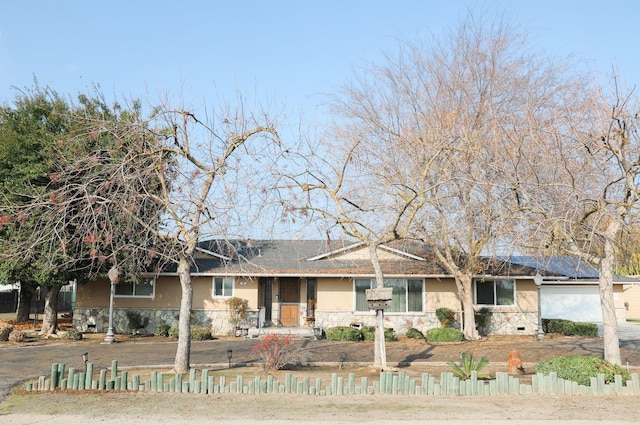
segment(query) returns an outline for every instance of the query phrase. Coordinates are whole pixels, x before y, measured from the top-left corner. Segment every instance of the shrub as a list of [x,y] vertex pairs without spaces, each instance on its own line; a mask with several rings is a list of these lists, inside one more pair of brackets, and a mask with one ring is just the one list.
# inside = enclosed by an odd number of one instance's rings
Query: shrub
[[9,336],[13,330],[13,326],[11,324],[5,323],[0,323],[0,341],[7,341],[9,340]]
[[564,334],[568,336],[596,337],[598,336],[598,329],[597,325],[592,323],[578,322],[571,322],[565,325]]
[[556,333],[568,336],[596,337],[598,334],[598,329],[596,324],[583,322],[575,322],[563,319],[542,319],[543,329],[544,333]]
[[420,339],[425,339],[425,337],[423,333],[417,329],[415,328],[411,328],[407,330],[406,335],[407,338]]
[[81,332],[76,329],[69,329],[66,333],[65,338],[66,336],[66,339],[75,341],[82,340],[83,336]]
[[475,317],[476,327],[480,335],[484,336],[488,334],[490,321],[491,317],[491,310],[487,307],[483,307],[476,311],[474,315]]
[[143,320],[141,314],[135,311],[126,311],[125,315],[128,321],[128,329],[132,331],[133,333],[142,327],[143,327]]
[[426,338],[428,342],[456,342],[463,341],[464,337],[462,332],[456,329],[452,328],[448,328],[434,328],[427,331]]
[[262,361],[264,370],[268,373],[272,371],[279,370],[289,365],[301,362],[291,334],[286,335],[276,334],[268,334],[259,342],[250,348],[250,352],[258,354]]
[[356,328],[344,326],[335,327],[326,329],[325,334],[327,340],[336,341],[359,341],[363,339],[363,335],[361,330]]
[[176,327],[171,327],[168,332],[168,337],[173,338],[177,338],[179,335],[179,329]]
[[461,380],[469,380],[473,371],[478,372],[477,376],[481,379],[488,379],[490,376],[479,373],[489,362],[489,360],[485,358],[474,359],[473,355],[463,352],[461,355],[460,365],[453,362],[448,362],[448,364],[453,370],[453,374]]
[[23,342],[27,339],[27,335],[24,331],[18,330],[13,330],[9,335],[9,341],[16,342]]
[[[362,335],[363,339],[371,341],[375,341],[375,326],[368,326],[362,328]],[[395,339],[394,332],[392,328],[384,328],[384,337],[385,341],[392,341]]]
[[231,297],[225,301],[228,307],[229,322],[231,326],[231,332],[233,336],[236,330],[245,319],[247,315],[248,307],[248,300],[237,297]]
[[455,312],[449,308],[444,307],[436,309],[436,315],[441,324],[442,327],[450,327],[454,323],[455,319]]
[[605,378],[605,383],[611,383],[615,381],[615,375],[620,375],[624,384],[630,377],[629,373],[620,366],[614,365],[607,361],[593,356],[569,356],[565,357],[559,357],[538,363],[536,369],[536,373],[548,374],[551,372],[556,372],[558,377],[564,379],[576,382],[582,385],[590,385],[590,378],[595,377],[599,374],[604,374]]
[[161,324],[157,325],[154,331],[154,335],[156,336],[163,337],[168,337],[169,335],[170,326],[167,324]]
[[213,339],[212,336],[210,329],[205,327],[191,327],[191,339],[194,341],[200,341],[209,340]]

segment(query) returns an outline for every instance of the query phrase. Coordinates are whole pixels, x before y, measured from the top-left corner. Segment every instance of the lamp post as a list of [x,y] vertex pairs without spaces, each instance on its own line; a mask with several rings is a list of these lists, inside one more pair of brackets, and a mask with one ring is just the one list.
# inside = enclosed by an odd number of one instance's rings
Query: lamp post
[[232,349],[228,349],[227,352],[228,359],[229,363],[229,370],[231,367],[232,354],[233,355]]
[[541,306],[541,286],[543,282],[543,277],[537,272],[534,278],[534,282],[537,287],[538,303],[538,328],[536,336],[538,340],[544,338],[544,333],[542,325]]
[[110,282],[110,291],[109,314],[109,325],[107,333],[105,336],[104,342],[109,344],[114,342],[115,338],[113,330],[113,305],[114,301],[115,287],[119,282],[120,274],[116,266],[115,265],[109,270],[108,275]]

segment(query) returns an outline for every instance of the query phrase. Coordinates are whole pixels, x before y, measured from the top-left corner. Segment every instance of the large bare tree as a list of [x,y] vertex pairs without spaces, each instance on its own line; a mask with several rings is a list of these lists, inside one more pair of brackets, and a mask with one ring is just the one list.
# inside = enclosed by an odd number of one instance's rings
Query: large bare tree
[[586,120],[558,130],[554,141],[544,146],[549,157],[531,174],[534,178],[527,187],[528,212],[532,213],[531,222],[535,226],[532,232],[542,244],[540,248],[549,252],[567,253],[580,257],[598,269],[604,333],[604,358],[618,365],[621,361],[613,289],[613,281],[618,245],[626,232],[630,232],[638,221],[640,206],[640,140],[638,132],[640,128],[640,104],[634,90],[624,90],[614,77],[611,90],[599,89],[586,90],[580,103]]
[[386,187],[387,180],[401,190],[381,198],[396,204],[409,194],[420,199],[411,202],[421,208],[413,218],[412,235],[430,246],[442,266],[454,276],[463,313],[463,329],[466,339],[476,339],[478,335],[475,324],[473,278],[484,273],[483,256],[495,252],[505,243],[512,243],[518,230],[517,213],[520,206],[517,189],[517,174],[512,170],[520,152],[537,145],[536,138],[553,128],[555,111],[571,99],[576,85],[567,80],[563,63],[535,54],[527,43],[525,36],[503,19],[488,20],[485,16],[470,16],[458,26],[438,37],[401,44],[397,54],[387,56],[384,64],[367,66],[343,92],[335,107],[353,133],[378,156],[369,155],[364,160],[375,159],[370,165],[378,171],[364,185]]

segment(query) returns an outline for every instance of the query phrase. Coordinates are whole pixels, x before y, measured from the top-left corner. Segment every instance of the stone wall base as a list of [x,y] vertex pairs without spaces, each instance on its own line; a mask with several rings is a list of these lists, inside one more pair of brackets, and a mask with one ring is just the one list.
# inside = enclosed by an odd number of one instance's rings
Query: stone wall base
[[[153,334],[158,325],[167,325],[178,328],[179,310],[175,309],[114,309],[114,333],[131,333],[126,315],[127,311],[135,311],[141,315],[144,326],[140,331],[149,334]],[[535,335],[537,331],[537,314],[533,312],[497,312],[493,311],[487,333],[494,334]],[[385,314],[385,327],[392,328],[396,334],[403,335],[411,328],[415,328],[424,333],[430,329],[440,327],[440,323],[434,311],[416,314]],[[325,329],[338,326],[375,326],[375,316],[373,312],[360,313],[348,312],[336,312],[316,311],[314,326]],[[90,332],[107,333],[109,320],[109,308],[97,308],[75,307],[73,317],[74,327],[82,332]],[[229,335],[232,331],[227,310],[192,310],[191,326],[208,327],[213,335]]]

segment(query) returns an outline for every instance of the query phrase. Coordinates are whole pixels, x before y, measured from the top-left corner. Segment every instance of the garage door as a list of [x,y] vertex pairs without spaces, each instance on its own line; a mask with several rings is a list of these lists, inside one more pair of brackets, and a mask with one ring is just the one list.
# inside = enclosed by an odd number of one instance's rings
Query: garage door
[[544,285],[541,289],[541,312],[543,318],[558,318],[583,322],[602,322],[602,314],[599,295],[598,287],[555,286],[551,287]]

